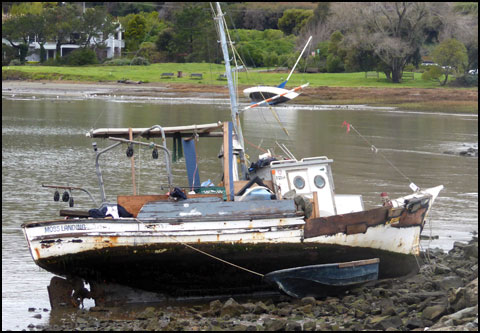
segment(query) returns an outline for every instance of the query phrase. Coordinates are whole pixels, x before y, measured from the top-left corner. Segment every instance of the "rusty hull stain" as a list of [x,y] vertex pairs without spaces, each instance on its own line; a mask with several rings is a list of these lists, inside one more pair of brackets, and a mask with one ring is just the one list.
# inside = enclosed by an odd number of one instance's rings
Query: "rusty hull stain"
[[332,236],[341,233],[349,235],[360,233],[365,233],[369,227],[373,227],[379,225],[390,225],[396,228],[402,228],[416,226],[422,227],[426,213],[427,207],[420,206],[413,212],[406,208],[398,209],[390,209],[383,207],[376,208],[371,210],[352,213],[334,216],[315,218],[308,219],[304,227],[304,237],[309,238],[321,236]]

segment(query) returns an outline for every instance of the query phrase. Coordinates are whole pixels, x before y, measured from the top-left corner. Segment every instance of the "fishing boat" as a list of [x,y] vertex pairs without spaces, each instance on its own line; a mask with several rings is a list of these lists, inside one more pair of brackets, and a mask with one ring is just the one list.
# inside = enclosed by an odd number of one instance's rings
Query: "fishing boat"
[[311,41],[312,36],[310,36],[302,51],[299,56],[291,70],[286,80],[281,83],[276,87],[272,86],[257,86],[248,88],[243,91],[245,96],[250,99],[255,106],[260,102],[262,104],[267,103],[270,105],[275,105],[283,103],[290,101],[299,96],[299,91],[309,85],[308,84],[302,85],[292,89],[285,89],[286,84],[292,75],[295,69],[307,47]]
[[[231,120],[207,124],[170,127],[154,126],[142,128],[101,128],[88,131],[87,136],[94,139],[106,138],[114,143],[101,150],[94,141],[95,170],[98,180],[101,204],[94,203],[89,210],[60,210],[60,219],[23,223],[22,227],[32,258],[38,266],[69,281],[85,281],[92,287],[88,295],[100,300],[99,285],[114,284],[164,295],[174,296],[241,293],[273,288],[263,279],[268,273],[307,266],[340,263],[378,258],[378,278],[402,277],[416,272],[421,231],[435,199],[444,186],[423,189],[412,186],[413,193],[394,199],[386,199],[373,209],[365,209],[361,195],[336,194],[331,167],[334,161],[325,156],[309,157],[297,160],[284,145],[285,158],[277,158],[267,155],[259,156],[258,162],[247,165],[236,97],[229,60],[223,15],[217,2],[216,21],[218,25],[227,74],[231,108]],[[166,175],[164,192],[145,195],[122,195],[112,200],[106,195],[100,162],[101,156],[127,145],[127,156],[133,155],[133,146],[144,145],[152,149],[152,158],[158,158],[159,150],[165,155],[159,162]],[[219,156],[223,181],[215,186],[209,186],[200,180],[195,145],[204,143],[211,145],[213,140],[222,147]],[[167,147],[168,138],[184,148],[188,187],[178,186],[172,175],[172,153]],[[72,283],[73,296],[83,294],[78,283]],[[44,185],[69,192],[74,188],[68,186]],[[143,141],[161,137],[161,144]],[[65,192],[61,200],[71,202]],[[71,298],[72,291],[63,293]],[[57,191],[53,199],[60,200]]]

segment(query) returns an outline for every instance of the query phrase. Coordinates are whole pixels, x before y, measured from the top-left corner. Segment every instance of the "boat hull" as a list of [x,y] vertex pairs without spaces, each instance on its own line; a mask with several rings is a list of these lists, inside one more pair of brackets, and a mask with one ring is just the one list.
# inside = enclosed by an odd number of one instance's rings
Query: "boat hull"
[[[261,277],[211,258],[179,244],[153,244],[141,246],[126,246],[106,248],[61,256],[37,259],[36,263],[41,267],[57,275],[68,277],[80,277],[87,281],[104,281],[128,286],[139,289],[177,296],[186,296],[210,294],[222,294],[236,292],[250,292],[272,288],[265,284]],[[278,244],[258,243],[256,244],[202,244],[195,247],[200,250],[237,265],[262,274],[292,267],[358,260],[363,260],[378,257],[382,263],[379,273],[380,278],[404,276],[417,272],[417,262],[414,255],[404,255],[380,250],[323,244],[298,244],[282,243]]]
[[[135,288],[172,295],[193,295],[256,291],[271,288],[259,276],[238,268],[242,267],[261,274],[293,267],[378,258],[381,263],[379,273],[380,278],[400,277],[416,273],[418,266],[414,252],[402,253],[367,246],[368,233],[362,241],[360,235],[348,235],[356,238],[356,246],[332,243],[332,236],[316,237],[315,241],[302,241],[304,220],[291,218],[275,221],[237,222],[239,229],[224,230],[220,233],[205,234],[205,226],[201,222],[195,223],[199,230],[182,231],[182,223],[139,223],[132,219],[125,221],[118,220],[88,219],[53,221],[25,225],[24,229],[34,261],[42,268],[57,275],[68,277],[80,277],[88,281],[105,281],[129,286]],[[210,228],[218,228],[218,224],[223,222],[217,222]],[[418,235],[421,227],[415,227]],[[196,251],[184,244],[203,252]]]
[[271,105],[275,105],[287,102],[299,96],[299,93],[289,91],[286,89],[276,87],[264,86],[254,87],[248,88],[244,90],[244,95],[248,98],[253,102],[260,102],[266,99],[274,97],[280,95],[284,94],[284,95],[268,103]]

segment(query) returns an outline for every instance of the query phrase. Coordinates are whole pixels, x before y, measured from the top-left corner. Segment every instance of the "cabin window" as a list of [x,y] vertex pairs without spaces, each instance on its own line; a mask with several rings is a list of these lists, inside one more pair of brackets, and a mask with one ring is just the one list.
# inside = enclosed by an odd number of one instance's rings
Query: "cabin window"
[[324,187],[326,183],[324,178],[322,176],[318,175],[314,177],[314,182],[316,186],[316,187],[320,189]]
[[303,189],[305,186],[305,180],[300,176],[296,176],[293,181],[294,186],[299,189]]

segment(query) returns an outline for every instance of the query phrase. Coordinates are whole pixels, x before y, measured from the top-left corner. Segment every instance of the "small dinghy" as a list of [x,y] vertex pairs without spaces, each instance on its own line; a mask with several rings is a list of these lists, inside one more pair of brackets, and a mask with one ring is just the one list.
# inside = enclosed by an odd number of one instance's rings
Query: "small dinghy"
[[274,271],[269,273],[264,276],[265,281],[272,284],[277,285],[280,290],[292,297],[301,298],[309,296],[317,297],[321,297],[338,293],[350,288],[358,286],[378,279],[379,259],[375,258],[373,259],[361,260],[348,262],[305,266]]

